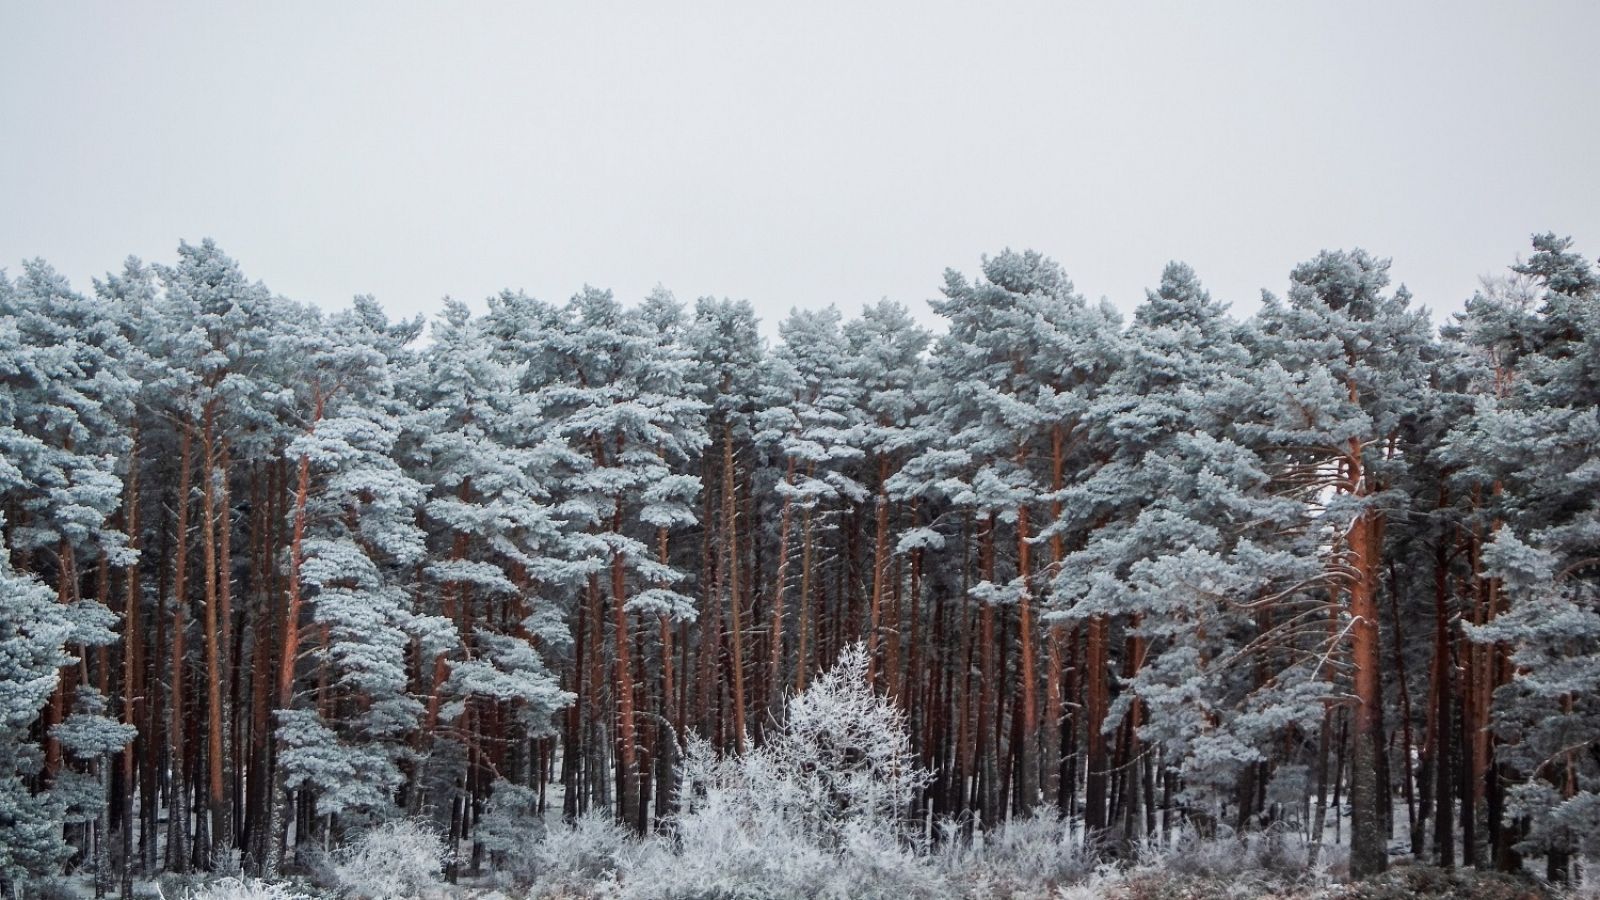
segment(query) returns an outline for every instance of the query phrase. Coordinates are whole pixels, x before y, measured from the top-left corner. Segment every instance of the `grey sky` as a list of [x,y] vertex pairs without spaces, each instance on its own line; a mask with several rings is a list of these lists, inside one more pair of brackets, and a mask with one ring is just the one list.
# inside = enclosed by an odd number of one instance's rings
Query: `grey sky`
[[82,285],[129,254],[167,261],[180,238],[212,237],[277,292],[334,307],[369,291],[396,313],[433,312],[444,293],[474,302],[506,286],[561,300],[589,281],[634,301],[659,281],[686,300],[707,293],[751,298],[770,326],[792,306],[837,303],[848,312],[884,295],[923,308],[946,266],[974,270],[980,253],[1031,246],[1059,258],[1083,291],[1131,309],[1171,257],[1189,261],[1218,296],[1249,312],[1262,286],[1281,291],[1289,268],[1323,248],[1359,245],[1395,259],[1395,272],[1434,310],[1455,310],[1482,274],[1507,264],[1539,229],[1575,235],[1583,253],[1600,254],[1600,3],[1415,3],[841,4],[35,3],[0,2],[0,265],[42,255]]

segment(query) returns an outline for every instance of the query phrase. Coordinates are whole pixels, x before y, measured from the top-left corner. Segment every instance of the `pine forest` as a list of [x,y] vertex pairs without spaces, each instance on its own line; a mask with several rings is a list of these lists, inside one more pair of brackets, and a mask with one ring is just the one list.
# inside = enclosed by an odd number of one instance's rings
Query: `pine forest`
[[1600,857],[1600,269],[1566,238],[1547,233],[1508,253],[1474,296],[1412,298],[1383,257],[1358,249],[1320,252],[1256,298],[1214,298],[1188,265],[1168,264],[1130,316],[1081,295],[1060,263],[1010,249],[928,278],[935,329],[898,303],[796,309],[767,339],[748,301],[583,289],[561,302],[508,291],[471,305],[446,299],[430,319],[394,320],[368,295],[334,311],[276,294],[211,241],[181,244],[170,262],[128,261],[85,286],[32,259],[0,276],[0,894],[48,898],[65,883],[104,897],[231,880],[236,896],[268,900],[333,889],[377,899],[476,889],[525,896],[765,897],[1114,896],[1116,876],[1182,846],[1354,881],[1408,866],[1561,888]]

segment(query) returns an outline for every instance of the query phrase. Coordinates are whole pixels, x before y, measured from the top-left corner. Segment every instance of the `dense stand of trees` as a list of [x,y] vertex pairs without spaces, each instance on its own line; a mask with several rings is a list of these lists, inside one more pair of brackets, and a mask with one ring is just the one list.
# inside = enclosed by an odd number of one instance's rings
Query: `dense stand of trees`
[[1060,266],[1034,253],[1000,253],[974,278],[947,272],[936,338],[887,301],[845,321],[833,308],[794,312],[768,347],[748,303],[704,298],[688,308],[660,290],[632,307],[592,288],[559,305],[505,292],[479,317],[451,301],[435,321],[390,321],[370,297],[330,315],[273,295],[209,242],[182,246],[173,266],[130,262],[83,294],[37,260],[0,279],[0,886],[78,865],[107,889],[157,871],[236,866],[272,873],[378,819],[427,815],[463,849],[457,867],[493,866],[479,828],[491,808],[566,815],[605,809],[640,832],[662,827],[673,808],[678,757],[695,734],[724,754],[764,742],[789,695],[861,641],[869,680],[907,714],[914,752],[933,774],[916,811],[987,825],[1045,808],[1080,818],[1109,854],[1178,829],[1294,827],[1318,839],[1349,804],[1353,871],[1381,870],[1393,840],[1440,864],[1513,868],[1538,855],[1558,880],[1600,835],[1600,275],[1561,238],[1540,235],[1529,258],[1486,285],[1442,332],[1364,251],[1325,253],[1293,270],[1287,294],[1237,322],[1184,265],[1171,264],[1129,322],[1078,295]]

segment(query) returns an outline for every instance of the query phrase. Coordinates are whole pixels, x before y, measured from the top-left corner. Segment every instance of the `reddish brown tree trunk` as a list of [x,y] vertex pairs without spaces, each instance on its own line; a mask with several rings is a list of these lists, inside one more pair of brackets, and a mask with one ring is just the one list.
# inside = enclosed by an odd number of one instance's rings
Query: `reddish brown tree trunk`
[[187,815],[184,779],[186,773],[184,704],[185,610],[187,599],[188,512],[192,462],[192,432],[187,426],[180,426],[180,469],[176,503],[177,511],[177,543],[174,574],[174,601],[172,641],[169,736],[172,760],[171,769],[173,782],[169,812],[167,857],[168,867],[180,872],[187,869]]
[[888,475],[888,460],[886,456],[879,459],[879,489],[875,503],[875,529],[872,591],[869,614],[868,655],[868,680],[870,684],[877,685],[880,668],[879,651],[883,599],[887,578],[889,503],[886,482]]
[[227,844],[227,797],[224,784],[223,755],[222,663],[219,650],[219,609],[217,542],[218,520],[215,495],[216,459],[214,413],[208,405],[202,431],[202,500],[204,539],[202,544],[205,607],[204,616],[208,711],[207,724],[208,803],[211,820],[211,840],[213,850],[219,850]]
[[[792,497],[786,494],[780,515],[778,557],[776,579],[773,590],[768,669],[769,709],[775,713],[781,705],[785,683],[782,674],[785,638],[785,599],[789,561],[789,547],[793,502]],[[784,481],[785,485],[792,486],[797,463],[792,457],[788,463]],[[800,601],[804,607],[804,595]]]
[[737,500],[732,431],[731,424],[725,423],[723,430],[723,503],[726,567],[726,577],[730,615],[729,622],[731,649],[733,726],[733,745],[741,750],[744,746],[746,731],[743,641],[739,571],[740,566],[737,515]]
[[[1387,869],[1386,826],[1381,820],[1376,754],[1382,750],[1382,727],[1379,623],[1376,597],[1383,531],[1382,514],[1369,508],[1358,516],[1346,536],[1354,576],[1349,588],[1355,700],[1351,779],[1352,828],[1351,875],[1361,879]],[[1353,484],[1363,484],[1358,447],[1351,462]]]

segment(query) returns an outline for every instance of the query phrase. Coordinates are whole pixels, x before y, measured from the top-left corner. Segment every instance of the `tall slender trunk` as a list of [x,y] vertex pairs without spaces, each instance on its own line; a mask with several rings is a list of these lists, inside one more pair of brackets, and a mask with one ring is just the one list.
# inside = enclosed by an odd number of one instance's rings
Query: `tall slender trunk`
[[[798,595],[800,618],[798,625],[796,662],[795,667],[795,690],[805,691],[810,663],[808,645],[812,624],[811,618],[814,539],[813,524],[814,504],[809,504],[804,507],[802,519],[802,556],[801,579]],[[812,464],[807,470],[808,478],[814,469]]]
[[[140,564],[136,561],[125,568],[124,633],[122,689],[123,724],[137,729],[139,722],[138,706],[143,696],[142,674],[144,637],[143,633]],[[121,849],[123,860],[121,892],[125,900],[131,898],[134,867],[134,799],[136,779],[136,758],[141,749],[148,753],[149,735],[136,733],[136,737],[128,742],[122,753],[122,772]],[[129,547],[137,554],[142,548],[140,513],[140,430],[136,419],[130,425],[130,441],[124,513],[124,524],[129,540]]]
[[[999,714],[997,707],[998,691],[995,657],[995,610],[993,601],[982,601],[979,608],[980,698],[978,703],[975,753],[980,790],[978,806],[985,826],[994,826],[998,800],[995,792],[997,773],[994,742]],[[997,516],[991,512],[987,517],[980,553],[983,579],[992,585],[995,579],[995,531],[997,527]]]
[[218,536],[218,609],[221,622],[221,688],[227,732],[227,749],[224,761],[227,781],[226,814],[228,833],[221,847],[240,846],[240,825],[242,818],[242,764],[240,698],[241,681],[238,676],[239,661],[243,658],[243,635],[235,631],[232,580],[233,565],[232,528],[233,523],[230,490],[232,458],[228,441],[224,438],[221,442],[219,465],[221,476],[218,483]]
[[1412,729],[1412,711],[1405,658],[1402,649],[1405,643],[1399,608],[1399,587],[1396,575],[1391,571],[1390,581],[1391,619],[1394,631],[1393,643],[1396,672],[1396,683],[1400,700],[1402,776],[1402,788],[1407,807],[1408,839],[1413,839],[1419,832],[1418,815],[1414,787],[1412,757],[1413,738]]
[[[1435,805],[1434,839],[1437,864],[1446,869],[1455,865],[1455,826],[1454,821],[1455,793],[1451,788],[1454,766],[1452,762],[1455,737],[1452,689],[1455,669],[1451,654],[1448,579],[1449,557],[1445,540],[1441,538],[1435,551],[1434,636],[1427,746],[1434,779],[1432,791]],[[1441,487],[1441,509],[1446,501]]]
[[726,576],[730,615],[730,624],[734,746],[743,750],[746,732],[743,642],[739,572],[737,509],[732,428],[731,423],[723,423],[723,509],[726,549]]
[[[44,777],[47,784],[53,782],[62,763],[62,746],[53,729],[64,721],[77,674],[76,668],[70,666],[61,670],[47,705],[44,718],[45,756]],[[77,594],[77,576],[73,548],[66,539],[62,537],[57,546],[58,571],[57,576],[57,602],[63,606],[73,604]],[[81,660],[84,656],[80,645],[77,654]]]
[[[625,591],[625,559],[621,552],[613,552],[611,564],[611,582],[615,637],[616,687],[618,714],[617,739],[619,774],[618,818],[631,826],[637,822],[638,785],[639,777],[635,731],[634,694],[629,645],[629,630]],[[613,527],[621,532],[620,511]]]
[[[303,601],[301,569],[304,557],[303,549],[310,487],[310,456],[302,452],[297,462],[287,577],[287,594],[282,627],[281,650],[277,678],[277,710],[288,711],[293,707],[295,671],[299,655],[301,606]],[[273,801],[269,804],[270,820],[266,839],[269,843],[266,870],[270,873],[281,872],[286,848],[287,832],[291,811],[285,772],[280,762],[274,762]],[[313,416],[307,431],[314,431],[323,416],[326,398],[318,386],[314,392]]]
[[[663,614],[659,619],[660,658],[657,734],[655,741],[654,758],[656,764],[654,813],[656,828],[660,827],[671,814],[676,787],[675,770],[681,726],[673,716],[673,702],[675,694],[674,652],[672,619]],[[669,537],[667,528],[662,527],[657,530],[659,564],[665,568],[669,563]],[[675,724],[673,728],[668,727],[669,722]]]
[[1036,804],[1038,796],[1038,774],[1037,757],[1038,723],[1034,623],[1032,613],[1032,592],[1030,586],[1030,534],[1029,507],[1024,503],[1017,509],[1017,557],[1018,577],[1022,587],[1019,602],[1020,685],[1021,691],[1021,733],[1017,735],[1018,815],[1029,815]]
[[[906,662],[901,693],[901,701],[910,719],[913,736],[918,732],[917,725],[927,717],[928,699],[922,695],[922,643],[923,639],[922,608],[922,548],[915,548],[910,551],[908,596],[909,602],[909,636],[906,653]],[[918,502],[914,499],[911,504],[912,528],[920,525]]]
[[204,616],[208,711],[207,724],[208,803],[210,816],[210,835],[213,854],[226,846],[229,830],[227,826],[227,796],[224,785],[223,754],[222,663],[219,650],[219,607],[217,544],[218,521],[215,484],[217,469],[214,411],[208,404],[204,417],[202,436],[202,503],[204,538],[202,544],[205,607]]
[[192,461],[192,429],[181,425],[179,476],[176,503],[177,513],[176,530],[177,547],[175,556],[171,669],[169,738],[171,746],[171,780],[167,851],[167,867],[179,872],[187,870],[187,815],[184,782],[186,767],[185,745],[184,668],[186,624],[188,549],[188,514]]
[[1086,774],[1084,808],[1085,828],[1097,837],[1108,825],[1106,803],[1108,766],[1104,728],[1109,706],[1108,665],[1109,624],[1106,616],[1098,615],[1089,619],[1087,629],[1085,686],[1087,703],[1085,728],[1086,754]]
[[875,528],[872,590],[869,613],[868,654],[868,684],[877,684],[881,667],[878,657],[881,634],[884,593],[888,575],[888,535],[890,502],[887,489],[889,459],[884,456],[879,459],[878,473],[879,487],[875,502]]
[[[1041,770],[1043,801],[1064,811],[1061,793],[1062,726],[1064,713],[1062,686],[1065,665],[1064,628],[1058,623],[1051,623],[1047,635],[1048,666],[1045,683],[1045,706],[1043,728],[1041,735]],[[1051,431],[1051,488],[1053,496],[1058,497],[1064,485],[1064,459],[1065,441],[1064,428],[1057,423]],[[1050,558],[1045,583],[1050,585],[1059,573],[1064,554],[1064,541],[1059,532],[1054,532],[1049,540]],[[1052,499],[1050,511],[1051,523],[1060,522],[1063,510],[1060,499]]]
[[[1348,532],[1347,541],[1355,574],[1350,587],[1350,604],[1355,703],[1350,795],[1352,810],[1351,875],[1361,879],[1387,869],[1386,828],[1381,818],[1376,754],[1382,750],[1382,726],[1379,628],[1376,595],[1384,520],[1379,512],[1369,509],[1359,515]],[[1359,456],[1352,463],[1355,483],[1361,483]]]
[[[769,645],[768,675],[767,679],[769,692],[768,703],[769,711],[775,714],[781,706],[785,684],[782,674],[785,642],[785,599],[789,561],[789,542],[794,498],[786,493],[780,515],[777,573],[773,591]],[[796,468],[796,459],[790,458],[783,483],[792,487]],[[804,606],[803,594],[800,602]]]

